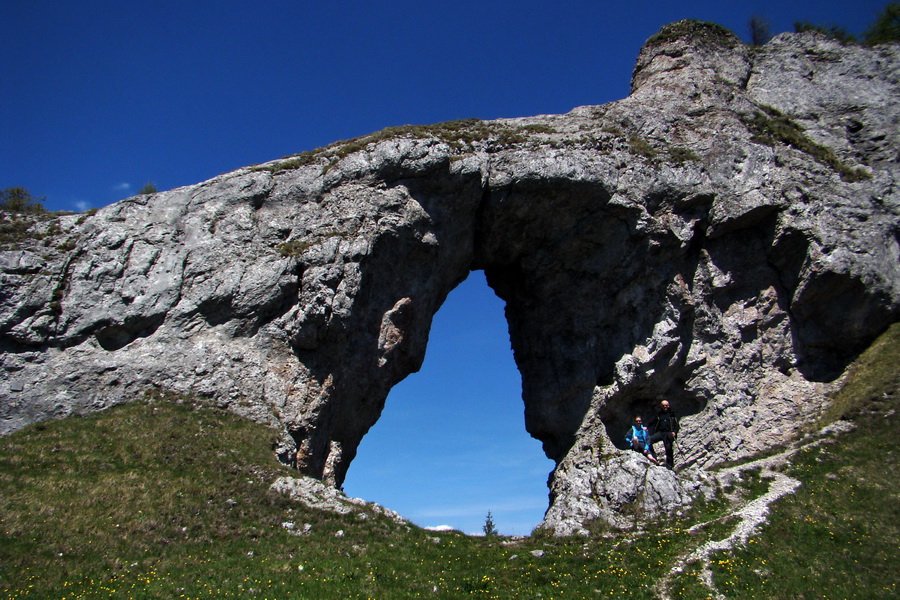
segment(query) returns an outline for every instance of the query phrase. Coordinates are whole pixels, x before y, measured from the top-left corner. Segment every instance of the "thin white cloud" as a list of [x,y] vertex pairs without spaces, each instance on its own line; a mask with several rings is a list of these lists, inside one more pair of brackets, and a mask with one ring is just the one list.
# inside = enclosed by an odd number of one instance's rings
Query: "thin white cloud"
[[83,212],[92,207],[88,201],[79,200],[74,202],[75,209],[79,212]]
[[126,182],[122,182],[113,186],[113,191],[120,192],[125,192],[129,191],[132,187],[130,183]]

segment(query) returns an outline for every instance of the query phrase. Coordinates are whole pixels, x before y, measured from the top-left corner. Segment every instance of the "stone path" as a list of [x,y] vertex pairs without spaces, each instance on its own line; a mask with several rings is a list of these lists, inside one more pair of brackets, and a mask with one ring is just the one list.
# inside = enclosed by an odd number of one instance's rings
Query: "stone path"
[[772,479],[769,488],[765,494],[746,503],[734,507],[732,511],[722,517],[695,525],[687,530],[692,534],[713,523],[727,520],[734,517],[739,518],[739,522],[725,538],[718,540],[711,540],[677,558],[668,573],[656,586],[656,591],[661,600],[671,600],[670,590],[672,579],[677,575],[683,572],[688,565],[699,562],[701,567],[700,580],[708,588],[711,595],[718,600],[728,600],[715,586],[710,558],[713,553],[730,550],[739,544],[745,544],[758,528],[766,522],[770,506],[781,497],[792,493],[801,485],[799,481],[776,470],[786,464],[790,457],[802,450],[820,445],[831,436],[848,431],[853,428],[852,424],[845,422],[836,422],[822,431],[822,436],[812,442],[802,443],[790,448],[782,453],[719,471],[716,475],[720,482],[729,482],[743,471],[759,470],[761,479]]

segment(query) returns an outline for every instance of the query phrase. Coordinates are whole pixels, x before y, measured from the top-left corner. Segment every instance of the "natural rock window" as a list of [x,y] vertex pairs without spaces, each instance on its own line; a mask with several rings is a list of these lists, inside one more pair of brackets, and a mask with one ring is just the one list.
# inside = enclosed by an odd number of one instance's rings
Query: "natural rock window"
[[[362,440],[380,418],[388,392],[422,366],[432,320],[450,291],[479,269],[506,306],[505,317],[521,384],[525,429],[554,463],[544,526],[558,534],[577,533],[595,519],[621,525],[620,511],[634,503],[615,478],[628,468],[641,476],[649,463],[617,446],[630,419],[666,396],[683,418],[677,464],[702,469],[773,448],[794,438],[816,415],[847,364],[900,316],[899,204],[897,48],[844,45],[814,33],[781,35],[753,51],[720,27],[684,21],[665,28],[640,51],[629,97],[605,105],[577,107],[567,114],[394,128],[312,152],[234,171],[193,186],[130,198],[85,216],[53,217],[73,243],[49,248],[32,236],[0,256],[0,435],[39,421],[132,401],[153,388],[200,397],[280,430],[275,454],[326,485],[341,486]],[[643,515],[675,514],[696,492],[655,468]],[[490,511],[504,529],[500,507]],[[521,412],[507,426],[518,431]]]
[[449,525],[469,533],[480,532],[488,509],[502,533],[527,534],[540,522],[546,509],[547,497],[546,479],[554,464],[544,457],[540,444],[525,432],[520,375],[514,363],[501,301],[487,285],[482,272],[474,271],[450,295],[435,316],[422,369],[394,387],[388,397],[382,416],[362,441],[343,488],[350,495],[381,503],[422,526]]

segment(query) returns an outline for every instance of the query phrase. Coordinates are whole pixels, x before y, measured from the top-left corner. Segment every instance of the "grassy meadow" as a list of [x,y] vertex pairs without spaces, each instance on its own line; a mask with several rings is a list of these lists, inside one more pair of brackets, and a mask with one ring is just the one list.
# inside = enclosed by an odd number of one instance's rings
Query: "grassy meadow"
[[[717,501],[699,506],[684,520],[661,522],[630,533],[598,530],[593,536],[558,539],[537,533],[527,538],[470,537],[457,532],[436,533],[396,523],[373,512],[344,516],[313,511],[268,490],[275,477],[294,473],[272,457],[273,431],[218,410],[166,399],[144,399],[90,416],[34,425],[0,440],[0,599],[241,599],[564,598],[706,599],[720,594],[728,598],[896,598],[900,579],[898,472],[896,434],[900,326],[894,326],[860,357],[824,420],[853,420],[856,429],[795,454],[783,472],[802,482],[796,492],[774,503],[767,523],[746,543],[670,573],[672,565],[705,542],[726,537],[735,524],[731,504],[765,494],[767,479],[751,471],[740,486]],[[704,570],[711,576],[716,593],[703,583]]]

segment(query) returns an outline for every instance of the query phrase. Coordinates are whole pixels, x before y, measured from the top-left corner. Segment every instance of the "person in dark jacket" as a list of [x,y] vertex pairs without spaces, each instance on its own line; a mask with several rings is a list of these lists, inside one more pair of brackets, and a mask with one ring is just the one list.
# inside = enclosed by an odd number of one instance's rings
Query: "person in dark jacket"
[[660,404],[660,408],[651,420],[649,424],[652,431],[649,442],[650,448],[650,452],[655,456],[655,452],[653,449],[653,444],[659,441],[663,442],[665,448],[666,458],[666,467],[671,470],[674,469],[674,443],[679,431],[679,425],[677,417],[671,409],[668,400],[663,400]]
[[634,424],[629,430],[625,437],[626,441],[634,451],[644,454],[653,464],[658,464],[657,459],[650,454],[649,432],[646,426],[643,425],[641,416],[637,416],[634,420]]

